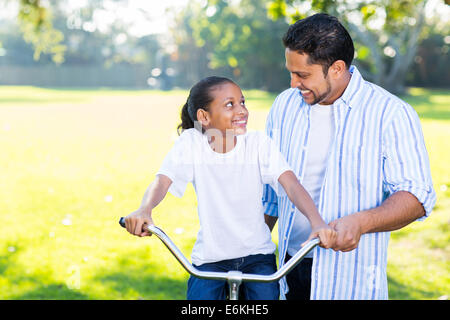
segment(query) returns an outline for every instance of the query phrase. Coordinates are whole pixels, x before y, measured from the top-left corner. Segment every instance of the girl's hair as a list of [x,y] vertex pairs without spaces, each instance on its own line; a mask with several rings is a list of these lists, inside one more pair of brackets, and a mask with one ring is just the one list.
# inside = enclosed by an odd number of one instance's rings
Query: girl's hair
[[223,77],[211,76],[201,80],[192,87],[186,102],[182,108],[181,115],[181,123],[177,128],[178,134],[180,134],[180,128],[181,131],[195,127],[194,124],[197,119],[197,110],[202,109],[209,112],[209,104],[215,99],[211,94],[211,92],[214,87],[224,83],[235,83],[231,80]]

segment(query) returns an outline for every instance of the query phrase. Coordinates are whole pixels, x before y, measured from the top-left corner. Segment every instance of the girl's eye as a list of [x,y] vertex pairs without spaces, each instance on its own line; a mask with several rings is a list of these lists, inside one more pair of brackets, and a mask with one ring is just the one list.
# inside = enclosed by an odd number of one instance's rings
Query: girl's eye
[[241,101],[241,105],[245,106],[245,101]]
[[226,107],[232,107],[233,105],[233,103],[232,102],[228,102],[226,105]]

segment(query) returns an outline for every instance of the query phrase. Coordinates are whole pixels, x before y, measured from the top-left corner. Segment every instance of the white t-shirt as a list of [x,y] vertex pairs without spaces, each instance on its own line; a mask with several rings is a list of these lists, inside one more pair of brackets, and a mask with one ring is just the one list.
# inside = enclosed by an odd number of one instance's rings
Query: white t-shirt
[[[320,194],[325,174],[329,151],[332,143],[335,131],[333,105],[322,105],[316,104],[311,107],[311,124],[310,137],[308,143],[305,172],[303,179],[301,182],[312,198],[317,208],[319,204]],[[311,232],[311,226],[306,217],[295,209],[297,211],[295,215],[294,222],[288,242],[288,247],[287,251],[290,256],[295,255],[300,248],[301,244],[306,241]],[[312,251],[305,257],[313,257]]]
[[226,153],[218,153],[212,150],[205,135],[195,129],[189,129],[183,131],[164,160],[160,169],[157,174],[162,174],[173,180],[168,192],[178,197],[182,196],[188,183],[192,182],[197,195],[200,228],[192,254],[192,262],[196,265],[258,254],[266,254],[273,253],[276,247],[271,238],[271,233],[264,220],[264,212],[262,204],[263,184],[270,184],[278,195],[287,196],[278,181],[280,174],[291,169],[272,140],[263,133],[257,132],[249,132],[244,135],[237,136],[236,146],[230,151]]

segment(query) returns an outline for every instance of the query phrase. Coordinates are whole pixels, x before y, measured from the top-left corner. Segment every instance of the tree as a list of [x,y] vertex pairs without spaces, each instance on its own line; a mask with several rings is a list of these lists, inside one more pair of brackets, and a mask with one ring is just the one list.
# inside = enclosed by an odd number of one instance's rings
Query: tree
[[[100,11],[112,10],[109,2],[109,8],[105,9],[105,1],[99,0],[91,0],[82,7],[73,8],[65,1],[19,0],[18,24],[24,40],[31,45],[34,51],[33,57],[35,61],[46,63],[50,60],[54,63],[61,64],[65,62],[71,64],[103,64],[107,67],[113,64],[122,63],[155,65],[155,53],[160,50],[160,43],[154,34],[138,38],[129,34],[130,25],[120,19],[120,15],[116,15],[116,19],[106,27],[102,25],[102,29],[108,29],[100,31],[94,20],[94,15]],[[128,7],[128,0],[112,0],[119,8]],[[10,4],[17,0],[9,0]]]
[[20,23],[20,29],[26,42],[31,43],[34,49],[34,59],[37,61],[42,53],[50,54],[54,62],[58,64],[62,63],[64,60],[64,54],[66,50],[66,46],[62,44],[64,37],[61,31],[58,30],[53,27],[52,15],[50,8],[43,5],[40,0],[20,0],[18,19]]
[[[101,0],[91,0],[80,9],[70,12],[67,1],[59,1],[23,0],[19,0],[18,20],[20,29],[26,42],[31,44],[34,50],[34,59],[39,60],[42,54],[46,55],[50,55],[54,63],[59,64],[64,62],[68,49],[67,43],[63,43],[68,32],[68,27],[73,30],[72,34],[77,32],[85,38],[89,38],[86,33],[91,33],[98,38],[99,34],[94,32],[96,30],[87,30],[86,25],[89,25],[95,29],[93,22],[92,22],[95,11],[104,9],[105,2]],[[124,36],[128,36],[127,28],[131,27],[118,18],[117,18],[109,32],[109,44],[115,60],[123,61],[127,59],[123,53],[117,52],[118,46],[111,45],[112,39],[122,32]],[[111,0],[120,7],[127,7],[129,0]],[[105,45],[108,45],[106,39],[102,39]],[[77,23],[73,23],[75,18]],[[98,49],[98,54],[102,51]],[[11,3],[16,0],[10,0]],[[85,50],[90,48],[86,46]]]
[[338,17],[347,28],[355,41],[356,57],[356,64],[366,78],[397,94],[403,93],[405,88],[404,84],[407,71],[416,55],[419,42],[425,23],[425,7],[429,0],[404,0],[400,1],[380,0],[342,0],[338,1],[326,0],[276,0],[271,2],[268,8],[268,14],[274,19],[286,18],[292,23],[313,13],[320,12],[325,12]]
[[288,26],[283,20],[275,21],[268,18],[265,5],[269,1],[251,0],[234,1],[216,0],[210,0],[205,4],[195,1],[190,2],[186,8],[181,13],[173,30],[174,37],[178,48],[178,62],[177,67],[182,74],[190,78],[189,86],[200,78],[212,73],[229,76],[235,79],[239,84],[248,88],[261,88],[273,91],[277,91],[284,88],[288,85],[289,77],[284,67],[284,52],[281,39]]

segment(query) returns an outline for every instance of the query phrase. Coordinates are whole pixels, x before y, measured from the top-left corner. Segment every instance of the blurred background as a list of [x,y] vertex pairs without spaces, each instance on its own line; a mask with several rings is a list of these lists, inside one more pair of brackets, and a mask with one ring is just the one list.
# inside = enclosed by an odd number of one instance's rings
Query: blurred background
[[0,5],[0,84],[76,87],[93,87],[106,86],[169,90],[177,87],[188,88],[197,80],[211,74],[221,74],[234,78],[241,86],[278,92],[286,87],[288,76],[284,69],[284,51],[280,40],[289,24],[314,12],[326,12],[338,16],[350,31],[356,43],[356,64],[367,78],[397,93],[404,93],[404,86],[437,87],[448,87],[450,80],[449,66],[450,28],[449,9],[444,0],[360,1],[239,0],[210,0],[194,1],[178,0],[156,1],[122,0],[65,1],[37,0],[1,0]]
[[[313,13],[325,11],[340,18],[353,37],[356,50],[354,63],[367,79],[400,96],[414,107],[421,119],[438,200],[433,214],[423,222],[417,222],[391,235],[388,270],[390,299],[448,299],[450,292],[450,172],[448,168],[450,127],[450,6],[447,0],[372,1],[368,0],[192,0],[141,1],[137,0],[0,0],[0,299],[184,299],[188,276],[156,238],[133,238],[117,225],[118,219],[137,209],[144,192],[176,138],[181,108],[192,85],[205,76],[218,75],[233,78],[243,90],[250,113],[249,130],[263,130],[267,114],[277,94],[289,87],[289,73],[285,70],[284,49],[281,39],[290,24]],[[182,199],[169,196],[154,210],[155,222],[170,235],[186,256],[190,256],[198,228],[195,193],[191,185]],[[276,228],[272,238],[278,242]]]

